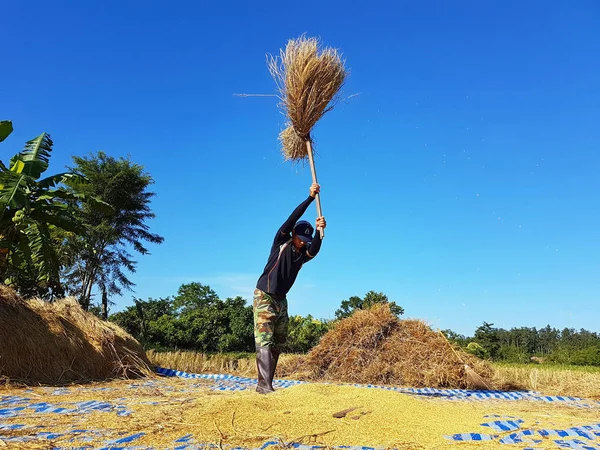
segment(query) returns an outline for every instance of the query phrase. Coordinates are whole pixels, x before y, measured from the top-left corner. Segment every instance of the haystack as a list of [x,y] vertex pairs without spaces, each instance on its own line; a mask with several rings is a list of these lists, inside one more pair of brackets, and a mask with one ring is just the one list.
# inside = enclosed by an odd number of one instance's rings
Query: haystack
[[387,305],[376,305],[370,309],[358,311],[348,318],[342,320],[322,338],[320,342],[306,357],[303,368],[308,379],[368,384],[398,385],[416,387],[449,388],[473,388],[465,372],[465,362],[471,367],[491,386],[492,382],[493,370],[490,365],[471,355],[458,351],[460,358],[443,336],[433,330],[421,320],[400,320],[392,313]]
[[66,299],[50,303],[39,300],[23,300],[8,288],[0,285],[0,377],[23,383],[62,384],[123,377],[134,378],[150,373],[150,364],[140,344],[132,337],[114,324],[100,320],[92,314],[84,311],[74,299]]

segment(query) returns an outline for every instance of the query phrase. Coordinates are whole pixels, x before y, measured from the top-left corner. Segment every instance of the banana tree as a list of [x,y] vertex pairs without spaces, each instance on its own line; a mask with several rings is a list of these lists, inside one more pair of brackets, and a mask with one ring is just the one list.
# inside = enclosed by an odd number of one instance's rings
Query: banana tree
[[[65,183],[74,184],[86,181],[82,176],[72,173],[60,173],[41,179],[42,174],[48,169],[53,143],[48,133],[43,133],[37,137],[27,142],[23,150],[11,159],[8,167],[0,160],[0,248],[4,256],[0,269],[4,282],[15,287],[22,295],[31,296],[51,297],[64,295],[59,276],[61,266],[58,252],[57,229],[77,234],[84,234],[85,230],[72,212],[72,204],[83,199],[80,195],[70,192],[59,186]],[[0,122],[0,140],[5,139],[12,130],[12,125],[8,126],[6,122]]]
[[10,121],[0,121],[0,142],[1,142],[6,139],[6,137],[12,133],[13,129],[12,122]]

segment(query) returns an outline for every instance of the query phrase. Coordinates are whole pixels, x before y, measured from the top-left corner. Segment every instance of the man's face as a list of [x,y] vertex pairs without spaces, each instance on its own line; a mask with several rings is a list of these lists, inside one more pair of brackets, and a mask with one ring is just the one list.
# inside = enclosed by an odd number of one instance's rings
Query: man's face
[[296,234],[294,231],[292,238],[293,245],[299,250],[305,247],[305,242],[300,239]]

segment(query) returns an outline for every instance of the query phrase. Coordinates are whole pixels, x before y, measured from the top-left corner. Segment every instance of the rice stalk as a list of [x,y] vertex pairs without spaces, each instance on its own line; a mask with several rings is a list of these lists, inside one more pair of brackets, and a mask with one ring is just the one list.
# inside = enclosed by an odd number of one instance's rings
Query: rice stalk
[[345,81],[347,74],[341,55],[335,48],[319,48],[319,41],[315,38],[308,38],[304,35],[296,39],[289,40],[284,50],[280,50],[280,56],[269,56],[267,62],[269,70],[275,80],[279,92],[280,106],[288,119],[288,124],[279,137],[282,144],[282,151],[286,159],[299,160],[307,157],[307,150],[304,142],[311,139],[310,133],[315,124],[322,116],[333,108],[337,100],[338,93]]

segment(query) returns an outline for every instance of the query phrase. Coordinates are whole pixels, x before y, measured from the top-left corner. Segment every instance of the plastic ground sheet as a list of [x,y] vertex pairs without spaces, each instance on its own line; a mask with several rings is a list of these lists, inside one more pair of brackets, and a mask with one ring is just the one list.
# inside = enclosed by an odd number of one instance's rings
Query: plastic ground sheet
[[55,388],[43,387],[20,389],[0,388],[0,448],[37,449],[170,449],[185,450],[213,448],[217,449],[338,448],[365,449],[404,448],[415,449],[475,448],[561,449],[600,449],[600,401],[568,397],[546,396],[531,392],[510,392],[427,389],[324,383],[309,383],[280,379],[274,383],[277,392],[267,395],[256,394],[256,379],[224,375],[191,374],[159,368],[159,377],[141,380],[111,382]]

